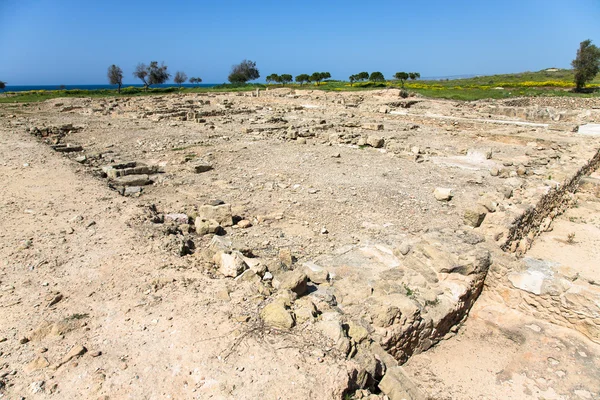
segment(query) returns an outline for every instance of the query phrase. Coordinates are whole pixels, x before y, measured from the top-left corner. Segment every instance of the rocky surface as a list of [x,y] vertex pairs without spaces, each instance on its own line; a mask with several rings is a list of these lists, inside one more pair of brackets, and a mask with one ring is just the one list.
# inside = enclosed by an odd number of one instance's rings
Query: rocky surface
[[[581,343],[598,341],[598,306],[594,263],[578,268],[545,255],[548,249],[537,250],[561,213],[569,216],[577,202],[594,211],[600,138],[577,134],[576,126],[594,121],[599,115],[586,98],[573,107],[554,100],[530,99],[466,103],[401,97],[395,89],[347,94],[278,89],[257,93],[177,95],[110,99],[58,99],[32,105],[3,105],[0,109],[0,175],[6,184],[0,198],[0,272],[0,340],[0,393],[15,397],[33,393],[66,397],[151,397],[156,395],[189,398],[424,398],[441,394],[411,368],[427,355],[443,353],[459,331],[473,347],[482,323],[470,329],[469,313],[483,290],[485,303],[551,324],[551,329],[573,329],[582,333]],[[565,246],[573,249],[585,234],[577,231]],[[564,390],[550,382],[540,392]],[[449,398],[461,398],[457,388],[449,388]],[[508,321],[495,322],[501,334]]]

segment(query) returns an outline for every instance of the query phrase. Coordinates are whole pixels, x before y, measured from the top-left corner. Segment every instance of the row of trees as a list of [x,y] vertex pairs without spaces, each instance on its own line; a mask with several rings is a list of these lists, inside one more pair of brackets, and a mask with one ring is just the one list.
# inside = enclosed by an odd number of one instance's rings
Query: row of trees
[[[165,83],[172,76],[168,71],[168,67],[162,62],[160,66],[157,61],[153,61],[148,65],[142,63],[138,64],[133,73],[133,77],[140,79],[143,83],[146,91],[151,86]],[[118,85],[118,90],[119,94],[123,83],[123,70],[118,66],[114,64],[109,67],[107,73],[108,80],[111,85]],[[179,87],[188,80],[188,78],[185,72],[177,71],[173,80]],[[189,79],[190,83],[201,83],[202,79],[198,77],[193,77]]]
[[[362,72],[350,76],[349,79],[351,86],[356,82],[364,81],[368,80],[374,82],[384,82],[385,78],[383,74],[379,71],[375,71],[370,74],[367,72]],[[401,81],[403,88],[404,86],[404,82],[408,79],[414,80],[420,78],[420,73],[414,72],[406,73],[408,72],[398,72],[394,74],[394,78]]]
[[[600,72],[600,49],[592,44],[591,40],[581,41],[576,58],[571,62],[574,69],[576,89],[580,90]],[[152,85],[165,83],[171,76],[166,65],[153,61],[148,65],[142,63],[138,64],[132,75],[142,81],[146,90]],[[244,60],[240,63],[233,66],[227,80],[234,84],[243,84],[259,78],[260,74],[255,62],[250,60]],[[314,72],[312,75],[300,74],[295,77],[295,82],[301,84],[313,82],[318,85],[324,80],[331,78],[331,74],[327,72]],[[385,82],[385,76],[379,71],[370,73],[362,72],[350,76],[349,80],[352,85],[356,82],[369,80],[373,82]],[[108,69],[108,79],[111,85],[118,85],[119,93],[122,86],[123,72],[120,67],[113,64]],[[280,83],[284,85],[293,81],[291,74],[272,74],[266,77],[267,83]],[[394,74],[394,78],[400,81],[403,87],[407,79],[414,80],[420,78],[420,72],[398,72]],[[188,78],[184,72],[179,71],[175,73],[174,82],[180,87]],[[189,83],[201,83],[202,79],[198,77],[191,77]],[[0,81],[0,89],[4,90],[6,83]]]
[[284,85],[288,83],[292,82],[293,78],[292,75],[288,74],[276,75],[278,74],[271,74],[266,77],[266,80],[267,84],[274,83],[280,83]]
[[315,72],[310,75],[306,74],[302,74],[298,75],[294,78],[289,74],[281,74],[283,75],[272,74],[266,77],[267,84],[274,83],[280,83],[284,85],[291,82],[293,80],[297,83],[301,84],[314,82],[317,86],[321,81],[332,78],[330,72]]

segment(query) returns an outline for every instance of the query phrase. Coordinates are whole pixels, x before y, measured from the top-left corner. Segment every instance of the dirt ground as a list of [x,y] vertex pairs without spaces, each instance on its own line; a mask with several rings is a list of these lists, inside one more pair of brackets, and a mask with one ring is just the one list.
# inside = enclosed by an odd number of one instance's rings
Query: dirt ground
[[[488,227],[471,226],[466,214],[483,204],[498,221],[537,202],[555,184],[573,175],[600,148],[600,138],[578,136],[576,126],[595,122],[600,112],[587,102],[579,108],[551,100],[461,103],[402,97],[392,91],[349,93],[290,92],[282,88],[253,97],[230,94],[118,99],[57,99],[38,104],[0,106],[0,398],[118,398],[277,399],[401,398],[378,384],[399,360],[424,397],[447,399],[504,398],[522,399],[596,398],[600,349],[588,336],[502,305],[483,287],[500,235]],[[570,210],[534,243],[527,256],[564,264],[575,257],[577,267],[593,281],[597,275],[598,203],[591,201]],[[203,209],[214,213],[221,203],[231,207],[226,219],[203,217]],[[226,256],[242,261],[243,269],[227,277]],[[129,176],[142,183],[125,183],[124,169],[142,168]],[[446,189],[452,189],[449,198],[436,197]],[[478,268],[472,258],[489,260]],[[575,244],[563,242],[574,231]],[[202,223],[212,232],[200,232]]]

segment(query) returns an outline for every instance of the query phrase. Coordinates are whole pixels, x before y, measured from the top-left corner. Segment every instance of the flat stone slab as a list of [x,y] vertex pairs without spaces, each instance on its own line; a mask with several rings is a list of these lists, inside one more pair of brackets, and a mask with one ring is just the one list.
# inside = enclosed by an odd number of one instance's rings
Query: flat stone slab
[[143,186],[151,183],[148,175],[129,175],[121,177],[112,180],[113,183],[118,186]]
[[583,125],[579,126],[578,133],[582,135],[591,136],[600,136],[600,124],[585,124],[587,125]]

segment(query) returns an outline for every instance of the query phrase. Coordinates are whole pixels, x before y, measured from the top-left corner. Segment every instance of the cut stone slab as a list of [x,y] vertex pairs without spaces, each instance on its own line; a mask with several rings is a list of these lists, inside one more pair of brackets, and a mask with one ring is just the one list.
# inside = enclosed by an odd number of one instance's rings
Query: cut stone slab
[[600,136],[600,124],[587,124],[585,125],[580,125],[578,129],[578,134],[589,136]]
[[112,180],[113,183],[118,186],[126,186],[124,187],[133,186],[142,186],[150,184],[151,182],[148,175],[129,175],[121,177]]
[[55,145],[51,147],[55,150],[55,151],[63,153],[74,152],[78,152],[83,150],[82,146],[76,145],[66,144],[68,145],[64,145],[60,144],[62,145]]

